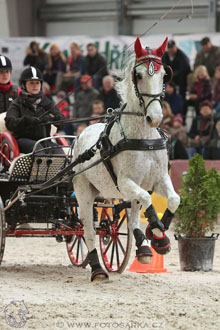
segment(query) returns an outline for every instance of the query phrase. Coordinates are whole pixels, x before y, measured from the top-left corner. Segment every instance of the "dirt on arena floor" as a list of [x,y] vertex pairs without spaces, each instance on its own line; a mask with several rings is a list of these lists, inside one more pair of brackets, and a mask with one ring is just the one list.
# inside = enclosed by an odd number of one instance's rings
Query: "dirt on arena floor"
[[[127,267],[123,274],[110,274],[110,281],[90,283],[90,269],[73,268],[70,264],[64,243],[58,244],[53,238],[7,238],[4,257],[0,270],[0,329],[5,330],[18,326],[23,329],[46,329],[50,330],[67,329],[169,329],[189,329],[210,330],[219,329],[220,319],[220,239],[216,243],[213,272],[180,272],[177,243],[171,229],[168,233],[172,243],[172,251],[164,258],[165,266],[169,272],[160,274],[154,274],[146,273],[142,274],[129,272]],[[15,308],[17,316],[15,320],[6,318],[10,308]],[[129,265],[134,260],[135,250],[134,245],[133,247]],[[19,312],[20,308],[25,310],[25,319]],[[220,232],[219,226],[215,232]]]

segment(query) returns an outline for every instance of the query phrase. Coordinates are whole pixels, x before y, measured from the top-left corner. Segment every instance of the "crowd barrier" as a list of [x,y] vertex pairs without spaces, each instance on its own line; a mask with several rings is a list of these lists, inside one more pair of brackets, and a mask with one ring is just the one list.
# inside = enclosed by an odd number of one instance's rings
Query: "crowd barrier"
[[[181,177],[184,172],[187,172],[188,168],[188,160],[172,160],[174,161],[170,161],[171,167],[171,179],[175,190],[178,194],[178,191],[181,186]],[[206,167],[207,169],[214,168],[219,171],[220,171],[220,160],[206,160],[205,163],[206,163]]]

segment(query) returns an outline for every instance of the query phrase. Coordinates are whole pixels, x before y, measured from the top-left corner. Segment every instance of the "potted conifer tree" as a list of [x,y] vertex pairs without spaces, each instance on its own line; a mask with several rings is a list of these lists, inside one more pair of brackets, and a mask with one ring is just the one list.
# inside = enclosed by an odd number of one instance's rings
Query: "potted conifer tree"
[[181,270],[190,271],[200,270],[207,271],[212,270],[215,244],[216,239],[218,238],[219,234],[213,234],[209,236],[206,235],[214,230],[214,226],[217,222],[218,216],[220,212],[220,173],[213,168],[208,170],[205,167],[205,162],[200,154],[195,154],[194,157],[189,160],[189,168],[187,173],[182,175],[182,185],[179,192],[181,199],[180,205],[175,214],[177,220],[175,224],[175,237],[178,241],[178,244]]

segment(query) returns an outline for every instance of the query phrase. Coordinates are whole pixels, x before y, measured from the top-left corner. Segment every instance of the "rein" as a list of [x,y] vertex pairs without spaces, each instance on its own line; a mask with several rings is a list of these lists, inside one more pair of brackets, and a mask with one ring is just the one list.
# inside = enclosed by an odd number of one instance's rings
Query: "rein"
[[[83,154],[79,155],[77,159],[71,163],[65,168],[61,170],[53,177],[47,181],[41,184],[35,185],[30,186],[36,190],[25,195],[25,197],[28,197],[39,192],[58,185],[67,179],[63,178],[69,175],[72,179],[76,176],[101,163],[105,165],[116,187],[119,190],[117,183],[117,178],[113,170],[111,162],[111,158],[115,157],[119,153],[122,151],[131,150],[137,151],[138,150],[142,151],[149,150],[149,151],[167,149],[168,139],[165,133],[161,129],[157,129],[161,136],[161,139],[141,139],[143,140],[135,139],[127,139],[120,125],[120,115],[130,115],[145,116],[140,112],[129,112],[123,111],[127,104],[124,104],[120,110],[121,111],[109,109],[109,120],[106,124],[104,131],[100,135],[98,140],[91,148],[84,151]],[[110,131],[114,124],[116,122],[119,126],[122,138],[113,146],[109,138]],[[100,151],[101,158],[91,164],[85,168],[77,172],[73,172],[73,168],[79,164],[89,160],[94,157],[97,151]],[[110,117],[110,113],[112,116]],[[57,182],[55,181],[60,180]]]

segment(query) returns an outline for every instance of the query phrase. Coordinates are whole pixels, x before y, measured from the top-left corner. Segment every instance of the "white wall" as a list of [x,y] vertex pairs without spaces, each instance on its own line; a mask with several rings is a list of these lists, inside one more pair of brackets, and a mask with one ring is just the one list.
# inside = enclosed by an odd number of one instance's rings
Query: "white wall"
[[67,23],[61,22],[48,22],[46,28],[46,35],[49,36],[75,35],[89,35],[94,37],[96,36],[117,35],[117,25],[115,22],[111,21],[107,21],[103,22],[104,21],[100,22],[65,22]]
[[6,1],[8,0],[0,0],[0,37],[3,38],[8,37],[10,36],[8,20],[7,6]]

